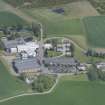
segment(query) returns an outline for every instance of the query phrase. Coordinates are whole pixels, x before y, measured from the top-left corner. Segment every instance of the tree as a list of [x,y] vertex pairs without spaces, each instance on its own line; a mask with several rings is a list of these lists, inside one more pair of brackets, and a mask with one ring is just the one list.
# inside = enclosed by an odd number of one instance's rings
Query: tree
[[48,51],[49,50],[45,49],[44,54],[45,57],[48,57]]
[[73,44],[72,43],[70,47],[71,51],[71,56],[73,57],[74,56],[74,52],[75,48]]
[[54,48],[57,47],[58,40],[56,39],[52,39],[51,42]]
[[32,83],[32,90],[35,90],[39,92],[42,92],[51,88],[53,85],[55,81],[55,80],[54,76],[44,75],[39,75],[36,80]]
[[97,70],[95,66],[93,64],[88,71],[87,75],[88,75],[89,80],[94,81],[99,79],[98,76]]
[[41,28],[39,24],[33,23],[32,24],[32,30],[35,36],[38,37],[39,37],[40,33],[40,28]]

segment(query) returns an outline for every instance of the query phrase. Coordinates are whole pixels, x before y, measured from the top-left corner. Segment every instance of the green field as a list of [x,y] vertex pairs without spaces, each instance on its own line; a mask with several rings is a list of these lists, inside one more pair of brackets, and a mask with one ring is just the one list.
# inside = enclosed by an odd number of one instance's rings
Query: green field
[[71,78],[70,78],[66,76],[66,77],[63,78],[57,87],[52,93],[45,95],[28,96],[17,98],[6,102],[0,103],[0,105],[12,105],[10,104],[17,105],[30,105],[31,102],[31,105],[103,105],[105,102],[105,84],[103,83],[94,82],[90,82],[85,79],[84,78],[83,76],[79,78],[80,77],[76,77],[76,80],[75,77]]
[[51,22],[45,23],[46,34],[48,35],[61,36],[77,35],[83,34],[82,27],[79,19],[75,19],[69,20],[70,19],[62,21],[55,20],[54,22],[54,20]]
[[94,17],[90,17],[84,18],[84,21],[83,19],[86,31],[86,33],[87,41],[89,45],[94,47],[105,48],[105,16],[98,16]]
[[18,79],[10,75],[7,69],[1,61],[0,62],[0,99],[4,98],[2,97],[7,97],[19,94],[23,93],[27,91],[28,91],[28,86]]
[[2,11],[0,11],[0,25],[4,25],[9,26],[7,25],[11,26],[11,25],[24,24],[25,26],[26,23],[23,19],[14,14],[10,12]]
[[75,1],[82,1],[80,0],[43,0],[45,1],[41,0],[17,0],[19,1],[15,0],[3,0],[8,3],[9,3],[14,6],[20,6],[24,4],[26,2],[28,2],[33,3],[31,4],[35,7],[50,6],[51,6],[63,4]]
[[29,15],[38,20],[43,24],[44,34],[48,35],[47,36],[47,37],[62,36],[77,35],[82,35],[83,33],[83,31],[81,21],[80,19],[71,19],[59,14],[54,13],[50,10],[43,8],[41,9],[25,9],[22,11]]

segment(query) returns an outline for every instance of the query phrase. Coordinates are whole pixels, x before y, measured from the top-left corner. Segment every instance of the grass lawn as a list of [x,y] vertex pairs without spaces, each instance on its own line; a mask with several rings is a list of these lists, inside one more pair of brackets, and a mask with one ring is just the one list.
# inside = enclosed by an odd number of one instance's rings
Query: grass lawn
[[29,88],[28,87],[26,84],[23,84],[25,83],[16,78],[10,75],[7,69],[0,60],[0,99],[4,98],[2,97],[7,97],[19,94],[23,93],[27,91],[28,91]]
[[[87,78],[86,80],[85,76],[76,77],[72,77],[72,78],[68,76],[69,77],[63,77],[57,87],[52,93],[45,95],[28,96],[17,98],[6,102],[0,103],[0,105],[12,105],[10,104],[17,105],[29,105],[31,102],[31,105],[66,105],[64,104],[69,105],[103,105],[105,102],[105,83],[93,82],[87,81]],[[77,79],[79,80],[75,80],[75,78]]]
[[4,11],[6,12],[2,11],[0,13],[0,25],[4,25],[8,26],[20,24],[24,24],[25,26],[26,23],[23,19],[14,14],[10,12],[8,12]]
[[54,57],[62,55],[62,52],[50,51],[48,51],[48,57]]
[[86,37],[82,35],[77,35],[79,36],[75,35],[73,36],[71,36],[67,37],[71,39],[70,40],[74,41],[77,45],[86,50],[86,48],[87,50],[89,46],[88,45],[86,41]]
[[105,48],[105,16],[98,16],[94,17],[87,17],[83,19],[86,31],[86,35],[88,44],[91,46],[101,48]]

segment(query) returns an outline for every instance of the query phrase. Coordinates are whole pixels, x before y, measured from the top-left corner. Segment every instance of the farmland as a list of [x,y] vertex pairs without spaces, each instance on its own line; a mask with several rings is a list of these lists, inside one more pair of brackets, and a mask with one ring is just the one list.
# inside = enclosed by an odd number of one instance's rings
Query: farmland
[[[100,15],[93,7],[89,2],[84,0],[2,0],[2,2],[0,1],[0,9],[1,10],[0,15],[0,25],[4,25],[8,26],[20,24],[26,25],[28,21],[30,23],[37,21],[35,20],[38,20],[43,26],[44,34],[47,38],[50,37],[67,37],[73,42],[75,49],[74,57],[80,61],[81,62],[88,62],[91,60],[95,61],[99,61],[104,60],[104,59],[93,57],[88,57],[83,54],[84,49],[86,49],[86,51],[89,47],[96,48],[105,48],[105,16],[98,16]],[[87,76],[83,74],[84,75],[65,76],[61,78],[59,82],[55,88],[52,92],[48,94],[38,95],[27,96],[15,98],[4,102],[1,102],[0,105],[31,105],[44,105],[103,105],[105,102],[105,84],[104,82],[96,81],[92,82],[88,80]],[[24,82],[17,78],[10,75],[9,72],[3,63],[0,60],[0,99],[2,99],[8,97],[14,96],[32,91],[29,86],[27,86]],[[64,10],[63,14],[58,13],[51,11],[56,8],[59,8]],[[24,2],[25,1],[25,2],[30,1],[32,7],[30,8],[24,7],[23,8]],[[49,52],[49,56],[53,56],[61,54],[62,53],[57,53]],[[79,1],[77,2],[71,2],[73,1]],[[12,5],[5,4],[8,3]],[[14,7],[18,7],[19,8],[14,8]],[[3,3],[3,7],[1,3],[2,3]]]
[[31,102],[31,105],[65,105],[66,102],[66,105],[100,105],[104,103],[105,103],[104,96],[105,98],[105,84],[103,83],[95,82],[91,82],[87,81],[87,80],[85,76],[76,76],[72,77],[66,76],[67,77],[63,77],[57,87],[52,93],[44,95],[28,96],[18,98],[2,103],[0,103],[0,105],[12,105],[10,104],[19,105],[29,105]]
[[105,16],[97,16],[99,17],[95,16],[97,17],[88,17],[83,19],[85,20],[83,20],[85,25],[86,35],[88,44],[93,47],[104,48],[105,48]]
[[0,25],[6,25],[6,26],[10,25],[8,26],[13,25],[22,24],[26,24],[26,22],[21,18],[16,15],[9,12],[7,12],[1,11],[0,14]]
[[24,12],[28,14],[34,18],[35,18],[40,21],[41,21],[42,25],[43,23],[44,34],[49,35],[46,37],[55,36],[63,36],[67,34],[69,34],[66,36],[71,35],[78,35],[83,34],[82,26],[81,23],[80,19],[65,19],[65,17],[59,14],[54,14],[56,13],[51,12],[48,10],[43,11],[41,10],[35,10],[31,9],[33,10],[29,9],[31,10],[24,10]]
[[[69,3],[74,1],[81,1],[81,0],[53,0],[53,1],[52,0],[44,0],[44,1],[43,0],[18,0],[18,1],[17,0],[4,0],[6,2],[16,7],[16,6],[20,6],[21,5],[21,6],[24,5],[24,3],[28,2],[31,3],[32,7],[54,6],[54,5],[66,4],[66,3]],[[82,0],[82,1],[84,1]]]
[[2,99],[4,97],[8,97],[14,95],[20,94],[21,93],[25,93],[23,92],[28,91],[28,86],[27,88],[26,84],[23,84],[25,83],[20,80],[16,78],[11,76],[8,71],[7,69],[1,61],[0,62],[0,99]]

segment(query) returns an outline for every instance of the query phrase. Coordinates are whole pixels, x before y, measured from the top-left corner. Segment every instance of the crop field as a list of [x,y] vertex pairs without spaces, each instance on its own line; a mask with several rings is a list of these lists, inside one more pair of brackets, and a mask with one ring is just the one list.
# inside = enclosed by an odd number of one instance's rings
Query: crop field
[[8,97],[14,95],[18,95],[16,94],[24,93],[27,89],[28,91],[28,86],[27,88],[26,84],[23,84],[25,83],[16,78],[10,75],[7,69],[1,61],[0,62],[0,99],[2,99],[4,97]]
[[57,87],[52,93],[44,95],[28,96],[17,98],[14,99],[6,102],[0,103],[0,105],[12,105],[10,104],[17,105],[29,105],[31,102],[31,105],[66,105],[64,104],[69,105],[103,105],[105,102],[105,85],[104,83],[94,82],[90,82],[85,79],[85,77],[81,76],[80,78],[75,76],[72,78],[66,76],[66,78],[65,76],[63,80],[62,78],[60,83],[59,83]]
[[101,48],[105,48],[105,16],[98,16],[94,17],[90,17],[84,18],[84,21],[83,19],[86,31],[86,32],[87,36],[86,34],[87,40],[87,41],[89,45],[98,48],[96,47]]
[[5,12],[1,11],[0,14],[0,25],[8,25],[6,26],[10,25],[8,26],[13,25],[22,24],[26,24],[26,22],[21,18],[16,15],[9,12]]

